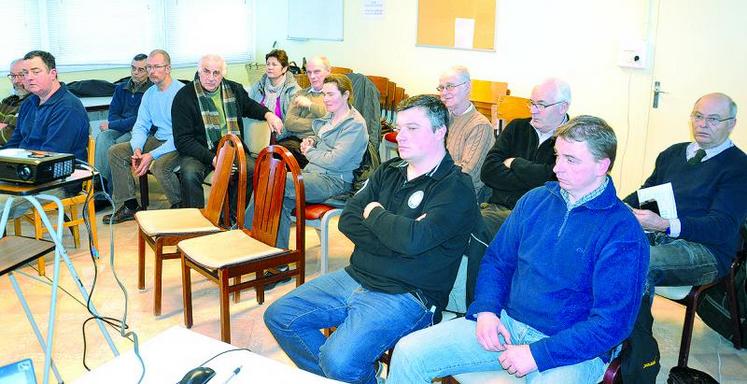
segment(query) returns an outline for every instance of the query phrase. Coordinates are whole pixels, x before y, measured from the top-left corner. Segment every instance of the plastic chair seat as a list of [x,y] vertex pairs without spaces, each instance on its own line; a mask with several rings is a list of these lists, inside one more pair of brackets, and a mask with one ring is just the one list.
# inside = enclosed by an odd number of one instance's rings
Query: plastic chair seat
[[655,292],[657,295],[662,296],[671,300],[680,300],[685,299],[690,292],[693,286],[679,286],[665,287],[661,287],[656,287]]

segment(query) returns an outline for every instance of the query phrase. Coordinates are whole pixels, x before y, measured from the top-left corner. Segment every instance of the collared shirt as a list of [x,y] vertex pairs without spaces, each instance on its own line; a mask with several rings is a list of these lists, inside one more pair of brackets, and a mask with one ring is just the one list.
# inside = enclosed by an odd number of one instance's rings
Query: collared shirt
[[546,133],[544,133],[539,130],[533,126],[532,126],[537,134],[538,136],[538,142],[537,147],[538,147],[545,141],[551,138],[554,134],[558,127],[561,125],[565,124],[569,119],[569,116],[566,114],[562,122],[556,127],[550,131]]
[[[702,158],[701,162],[704,162],[714,157],[730,147],[734,146],[733,142],[727,138],[723,143],[713,148],[705,149],[706,156]],[[681,230],[681,221],[676,217],[675,219],[669,219],[669,228],[667,235],[674,238],[679,237]],[[697,142],[691,142],[686,149],[686,160],[693,158],[698,150],[701,149]]]
[[[715,156],[734,145],[730,139],[726,139],[723,143],[713,148],[705,149],[706,155],[701,161],[702,162],[706,161]],[[698,149],[701,149],[697,142],[693,142],[688,145],[686,152],[686,159],[689,160],[694,157]]]
[[597,188],[585,195],[580,198],[574,202],[571,202],[570,195],[567,191],[561,188],[560,193],[567,206],[567,210],[569,211],[576,207],[580,206],[585,203],[595,198],[603,193],[609,182],[609,176],[605,176],[604,181]]

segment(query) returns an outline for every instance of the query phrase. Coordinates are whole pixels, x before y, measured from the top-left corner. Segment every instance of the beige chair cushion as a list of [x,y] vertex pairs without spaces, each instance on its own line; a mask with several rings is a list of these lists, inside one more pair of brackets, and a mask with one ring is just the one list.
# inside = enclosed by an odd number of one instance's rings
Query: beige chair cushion
[[206,233],[219,232],[221,229],[213,225],[208,219],[204,217],[200,210],[196,208],[182,208],[180,209],[171,209],[140,211],[135,214],[135,218],[138,224],[145,234],[149,236],[164,235],[174,235],[194,233]]
[[212,269],[216,269],[220,267],[236,264],[268,256],[285,252],[285,250],[273,247],[265,244],[251,237],[240,230],[232,230],[205,236],[183,240],[178,243],[178,248],[190,259],[196,263]]

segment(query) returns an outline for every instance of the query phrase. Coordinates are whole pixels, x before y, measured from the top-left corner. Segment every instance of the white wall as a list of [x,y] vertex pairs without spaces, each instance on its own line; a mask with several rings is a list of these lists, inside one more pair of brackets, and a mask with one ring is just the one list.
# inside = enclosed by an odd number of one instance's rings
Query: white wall
[[[637,145],[625,145],[626,135],[630,134],[630,142],[641,136],[646,123],[650,96],[651,71],[623,69],[616,65],[620,40],[649,38],[655,16],[654,0],[497,0],[496,34],[495,53],[415,46],[417,14],[417,0],[386,0],[384,19],[365,19],[361,16],[362,0],[345,0],[345,41],[287,41],[287,1],[261,1],[256,2],[256,28],[257,57],[261,60],[276,40],[299,65],[302,58],[325,53],[334,65],[353,68],[356,72],[386,76],[405,88],[408,94],[434,93],[439,73],[451,65],[460,64],[469,66],[473,78],[508,82],[512,95],[527,96],[532,86],[544,78],[554,76],[567,80],[571,84],[573,96],[571,115],[592,114],[605,118],[617,131],[620,149],[613,176],[620,180],[620,170],[624,171],[622,181],[617,180],[619,191],[626,193],[636,188],[650,170],[642,165],[643,149]],[[628,120],[628,88],[630,87],[630,116]]]

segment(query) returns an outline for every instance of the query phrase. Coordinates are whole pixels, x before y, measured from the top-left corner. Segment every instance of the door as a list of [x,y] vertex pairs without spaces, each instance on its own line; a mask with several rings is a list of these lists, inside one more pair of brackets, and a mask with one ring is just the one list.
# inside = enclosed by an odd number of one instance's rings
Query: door
[[650,100],[644,166],[644,177],[649,176],[658,153],[673,143],[692,140],[689,127],[689,115],[697,98],[709,92],[722,92],[732,97],[740,109],[737,115],[738,122],[730,138],[743,150],[747,150],[747,0],[658,0],[658,20],[654,44],[653,81],[652,90],[657,81],[664,92],[659,95],[658,107],[653,108],[653,100]]

